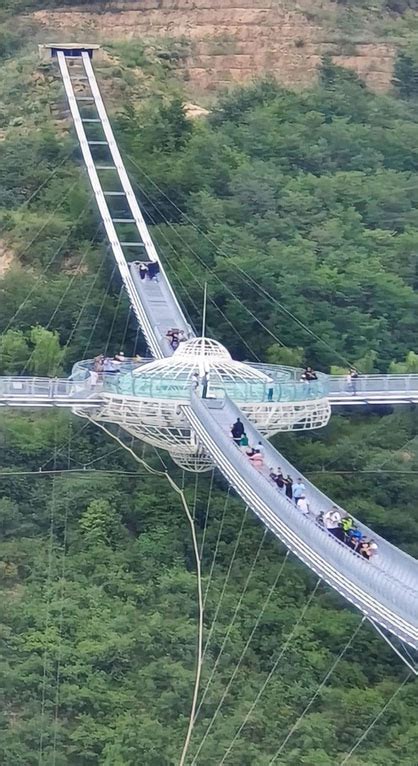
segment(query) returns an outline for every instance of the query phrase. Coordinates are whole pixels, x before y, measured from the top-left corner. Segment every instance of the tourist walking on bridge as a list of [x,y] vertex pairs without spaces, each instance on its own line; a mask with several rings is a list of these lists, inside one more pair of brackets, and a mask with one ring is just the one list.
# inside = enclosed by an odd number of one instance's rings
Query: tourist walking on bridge
[[233,425],[231,429],[231,431],[232,437],[235,443],[236,443],[239,447],[241,438],[245,432],[244,427],[239,417],[238,417],[236,421]]

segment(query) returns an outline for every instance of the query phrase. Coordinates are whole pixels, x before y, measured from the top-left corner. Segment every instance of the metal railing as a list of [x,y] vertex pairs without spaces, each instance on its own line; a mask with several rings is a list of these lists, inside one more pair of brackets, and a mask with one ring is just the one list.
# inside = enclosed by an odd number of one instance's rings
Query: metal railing
[[0,398],[9,400],[14,399],[26,399],[41,400],[58,398],[65,399],[84,399],[89,398],[95,394],[96,389],[93,389],[88,380],[78,381],[74,381],[67,379],[35,377],[28,377],[11,376],[7,377],[0,377]]
[[[262,382],[240,380],[232,381],[215,379],[209,382],[209,391],[211,396],[215,387],[223,391],[225,395],[240,403],[259,403],[298,402],[324,398],[326,394],[322,380],[309,383],[300,382],[278,383],[271,384]],[[103,390],[123,396],[134,396],[152,398],[178,399],[182,401],[189,401],[191,382],[188,373],[181,373],[177,376],[134,374],[122,365],[120,373],[104,373],[101,377],[103,381]]]
[[409,393],[418,395],[418,374],[408,374],[404,375],[392,374],[385,375],[381,374],[375,374],[373,375],[361,375],[357,378],[351,380],[346,376],[328,376],[328,388],[330,397],[335,394],[346,396],[352,396],[362,394],[390,394]]

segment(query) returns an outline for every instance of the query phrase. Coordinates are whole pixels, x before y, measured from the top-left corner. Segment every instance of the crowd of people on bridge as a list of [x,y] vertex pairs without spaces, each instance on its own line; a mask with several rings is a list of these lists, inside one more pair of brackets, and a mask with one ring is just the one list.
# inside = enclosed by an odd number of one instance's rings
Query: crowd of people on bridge
[[[279,467],[275,470],[272,468],[268,469],[268,476],[270,480],[295,508],[306,517],[309,517],[336,539],[364,558],[369,560],[377,553],[378,547],[375,541],[366,537],[356,525],[352,517],[335,505],[327,512],[321,511],[317,516],[311,509],[306,487],[301,477],[295,479]],[[254,467],[261,472],[265,464],[265,449],[260,439],[254,446],[249,446],[249,441],[243,424],[239,416],[231,428],[231,435],[234,442],[247,457]]]

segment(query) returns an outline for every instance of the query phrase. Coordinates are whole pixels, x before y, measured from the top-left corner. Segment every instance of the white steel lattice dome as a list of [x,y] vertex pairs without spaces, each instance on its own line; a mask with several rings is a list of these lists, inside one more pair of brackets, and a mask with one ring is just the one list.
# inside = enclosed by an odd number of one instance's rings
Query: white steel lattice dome
[[154,379],[163,381],[164,379],[177,380],[186,383],[191,382],[195,374],[202,375],[207,372],[211,383],[220,385],[234,383],[266,385],[271,382],[271,378],[263,372],[250,366],[232,359],[231,355],[223,345],[213,339],[201,338],[195,338],[181,343],[172,356],[161,359],[142,366],[133,371],[134,377],[138,380]]
[[232,358],[228,350],[221,344],[217,341],[209,338],[204,338],[198,337],[181,343],[173,355],[177,358],[199,358],[231,360]]

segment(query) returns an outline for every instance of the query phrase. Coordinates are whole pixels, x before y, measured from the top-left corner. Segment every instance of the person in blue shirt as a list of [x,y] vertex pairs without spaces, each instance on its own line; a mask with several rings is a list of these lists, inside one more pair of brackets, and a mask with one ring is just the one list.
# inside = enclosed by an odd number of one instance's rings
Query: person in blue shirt
[[293,498],[295,502],[296,506],[298,500],[301,496],[305,494],[305,490],[306,490],[305,486],[303,483],[301,477],[296,480],[298,481],[293,484]]

